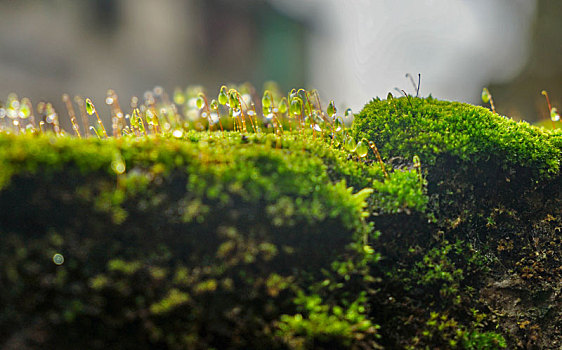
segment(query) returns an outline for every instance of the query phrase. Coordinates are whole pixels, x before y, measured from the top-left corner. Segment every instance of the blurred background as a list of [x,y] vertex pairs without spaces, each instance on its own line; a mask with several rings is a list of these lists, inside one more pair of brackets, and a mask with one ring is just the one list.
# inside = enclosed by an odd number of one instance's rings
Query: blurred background
[[374,96],[385,96],[390,91],[397,95],[395,87],[416,95],[413,86],[404,74],[421,75],[420,95],[480,104],[480,92],[487,85],[494,98],[497,112],[514,118],[535,121],[549,117],[542,90],[549,92],[553,105],[562,109],[562,0],[230,0],[0,0],[0,100],[12,92],[35,101],[50,100],[63,116],[62,93],[89,97],[106,113],[103,102],[107,88],[113,88],[124,102],[158,85],[170,92],[177,86],[202,85],[214,96],[222,84],[252,82],[260,91],[265,81],[275,80],[285,92],[294,87],[317,88],[324,100],[334,99],[340,108],[350,107],[357,111]]

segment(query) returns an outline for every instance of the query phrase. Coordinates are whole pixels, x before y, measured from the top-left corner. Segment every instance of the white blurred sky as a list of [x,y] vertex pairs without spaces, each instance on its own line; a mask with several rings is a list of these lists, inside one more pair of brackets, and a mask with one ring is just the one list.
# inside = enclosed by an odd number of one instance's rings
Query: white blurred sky
[[307,39],[310,68],[311,86],[317,87],[323,96],[337,96],[338,101],[358,110],[374,96],[385,96],[396,87],[412,92],[414,88],[404,74],[410,73],[417,78],[418,73],[422,73],[421,96],[431,94],[437,98],[477,103],[483,86],[488,84],[504,82],[512,78],[523,68],[528,56],[532,23],[536,8],[535,0],[313,0],[271,0],[274,5],[282,11],[311,23],[312,29]]

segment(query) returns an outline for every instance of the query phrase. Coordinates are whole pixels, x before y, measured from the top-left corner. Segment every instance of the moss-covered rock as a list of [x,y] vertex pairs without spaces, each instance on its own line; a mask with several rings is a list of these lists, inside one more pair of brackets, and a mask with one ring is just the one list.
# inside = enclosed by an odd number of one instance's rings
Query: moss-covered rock
[[[381,326],[382,344],[390,347],[433,348],[486,348],[506,346],[510,348],[556,348],[562,341],[562,333],[551,324],[561,317],[558,282],[562,277],[562,247],[559,243],[562,212],[560,130],[549,131],[497,115],[483,108],[460,103],[408,96],[386,100],[376,99],[367,104],[354,121],[352,135],[358,140],[364,138],[375,143],[384,160],[390,165],[419,156],[428,186],[428,216],[434,218],[433,223],[424,228],[412,221],[397,222],[392,218],[375,218],[381,233],[377,246],[384,259],[377,266],[385,280],[371,300],[384,310],[384,315],[371,315]],[[514,300],[523,300],[524,307],[513,307]]]
[[[454,102],[409,97],[370,102],[357,116],[351,131],[276,130],[280,134],[221,132],[187,132],[180,135],[85,139],[62,136],[0,134],[0,275],[0,301],[0,348],[204,349],[209,348],[246,349],[421,348],[448,349],[555,348],[562,340],[560,303],[562,202],[560,167],[562,136],[559,130],[547,131],[496,115],[482,108]],[[345,151],[347,131],[358,141],[375,143],[384,161],[385,171],[375,154]]]
[[356,138],[366,137],[376,143],[382,156],[386,158],[400,156],[410,158],[417,154],[424,164],[431,166],[438,164],[441,158],[449,156],[457,158],[465,166],[478,166],[482,163],[494,162],[496,167],[506,172],[527,170],[532,173],[534,179],[538,180],[555,176],[559,173],[560,161],[560,148],[556,147],[558,135],[539,127],[532,126],[525,122],[516,122],[506,117],[500,116],[482,107],[456,102],[441,101],[433,98],[417,98],[408,96],[386,100],[376,99],[366,105],[354,121],[353,128]]
[[[192,133],[181,139],[157,137],[83,140],[65,137],[0,134],[0,163],[2,167],[0,198],[0,253],[3,263],[0,273],[1,284],[11,286],[1,291],[0,344],[34,344],[39,347],[137,348],[284,348],[374,345],[376,326],[366,318],[365,302],[360,290],[346,289],[339,280],[366,273],[365,262],[378,260],[370,245],[376,234],[366,220],[365,201],[380,203],[381,211],[423,210],[427,199],[411,171],[397,171],[385,182],[380,168],[358,162],[320,140],[302,139],[302,135],[287,136]],[[408,195],[389,201],[398,183],[412,187]],[[65,257],[62,266],[53,262],[55,253]],[[329,298],[340,289],[348,290],[339,299]],[[306,300],[315,300],[313,309]]]

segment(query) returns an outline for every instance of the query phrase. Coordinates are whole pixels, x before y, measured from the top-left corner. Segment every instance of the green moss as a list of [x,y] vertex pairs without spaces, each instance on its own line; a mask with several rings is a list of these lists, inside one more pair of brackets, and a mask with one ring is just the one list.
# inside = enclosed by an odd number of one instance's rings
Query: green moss
[[433,98],[402,97],[388,100],[376,99],[367,104],[361,112],[357,115],[353,125],[354,136],[358,139],[364,137],[376,143],[383,158],[401,156],[410,159],[415,155],[419,156],[423,165],[431,166],[436,164],[438,159],[448,155],[456,157],[466,164],[477,165],[482,162],[497,162],[497,167],[503,170],[526,168],[530,170],[536,179],[552,177],[559,173],[560,161],[560,152],[559,137],[542,128],[532,126],[524,122],[517,122],[493,113],[484,108],[457,102],[440,101]]
[[[552,248],[560,223],[559,168],[562,140],[560,130],[547,131],[503,118],[482,108],[459,103],[409,97],[369,103],[356,119],[351,132],[356,140],[374,140],[390,171],[387,177],[372,153],[366,159],[341,147],[345,133],[294,131],[282,135],[229,132],[182,132],[182,137],[160,136],[84,139],[46,135],[0,134],[0,257],[0,282],[11,287],[0,290],[0,326],[0,345],[24,334],[46,334],[40,346],[122,349],[227,348],[315,349],[330,348],[501,348],[515,344],[483,298],[484,280],[499,278],[503,265],[520,264],[509,273],[520,273],[522,278],[535,278],[544,265],[556,282],[559,252]],[[65,258],[59,266],[52,260],[56,253]],[[421,169],[415,164],[414,156],[421,158]],[[533,254],[541,246],[545,253]]]
[[[372,212],[423,211],[427,200],[414,173],[407,170],[393,172],[386,181],[379,166],[362,162],[324,140],[296,133],[281,138],[270,134],[241,135],[235,132],[213,134],[190,132],[181,139],[158,137],[107,139],[80,139],[47,135],[22,135],[0,134],[0,163],[1,167],[0,202],[11,204],[0,212],[0,257],[7,262],[0,270],[0,279],[9,279],[14,287],[0,292],[1,305],[13,305],[0,315],[0,327],[7,330],[2,337],[25,328],[32,318],[42,320],[40,331],[48,335],[43,346],[70,344],[92,347],[98,343],[111,348],[122,348],[123,343],[171,348],[244,347],[299,347],[292,341],[303,335],[299,327],[304,326],[306,343],[346,347],[356,343],[374,344],[375,328],[357,309],[367,301],[352,290],[339,299],[328,298],[331,286],[346,290],[340,280],[368,273],[367,262],[378,260],[371,245],[375,235],[366,219]],[[301,310],[296,298],[304,294],[325,299],[320,309]],[[64,264],[57,266],[51,261],[55,252],[64,255]],[[293,322],[301,311],[306,313],[306,324],[298,325]],[[334,283],[311,288],[327,278]],[[322,330],[324,323],[338,320],[331,328]],[[404,194],[398,190],[403,186],[408,189]]]

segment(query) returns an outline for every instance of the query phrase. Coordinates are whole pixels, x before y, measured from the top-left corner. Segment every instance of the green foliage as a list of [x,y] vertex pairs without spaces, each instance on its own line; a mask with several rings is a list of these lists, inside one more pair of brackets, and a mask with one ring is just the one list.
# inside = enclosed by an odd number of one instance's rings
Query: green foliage
[[334,348],[336,343],[342,348],[351,349],[356,341],[364,339],[366,335],[375,335],[379,326],[372,324],[367,317],[365,308],[366,300],[365,293],[361,293],[358,299],[345,307],[337,306],[332,307],[322,303],[322,298],[317,295],[307,295],[300,293],[295,300],[299,313],[292,315],[282,315],[278,327],[278,336],[293,349],[311,349]]
[[446,314],[440,314],[436,312],[431,312],[430,316],[425,325],[424,329],[419,337],[414,338],[413,345],[405,347],[408,349],[422,348],[422,344],[431,344],[441,346],[447,349],[487,350],[495,350],[502,349],[507,347],[504,337],[499,334],[492,332],[483,332],[479,330],[469,331],[462,325],[458,323],[455,319],[450,317]]
[[[551,280],[558,281],[557,229],[561,225],[559,164],[562,145],[561,130],[547,131],[503,118],[485,109],[458,103],[410,97],[371,101],[358,116],[351,131],[346,129],[333,102],[322,112],[316,91],[293,90],[284,98],[273,85],[261,99],[264,116],[257,116],[248,87],[221,87],[217,100],[208,99],[200,87],[174,92],[174,100],[184,111],[185,119],[157,93],[133,111],[130,123],[113,127],[115,138],[71,138],[51,124],[51,131],[5,127],[0,134],[0,284],[9,287],[0,289],[0,346],[26,341],[29,348],[188,349],[226,348],[233,349],[362,349],[367,348],[498,349],[517,344],[485,300],[484,282],[502,275],[502,263],[519,263],[508,273],[531,279],[548,268]],[[232,118],[221,116],[229,108]]]
[[[7,262],[0,270],[0,280],[9,282],[11,288],[0,291],[0,305],[11,305],[1,313],[0,326],[4,331],[0,343],[22,330],[47,334],[40,346],[126,348],[125,343],[135,347],[194,348],[222,347],[239,348],[277,348],[281,344],[272,329],[301,312],[294,300],[314,282],[336,272],[321,272],[335,260],[352,261],[365,255],[361,248],[372,230],[365,220],[368,215],[366,200],[375,195],[367,186],[375,179],[363,178],[363,174],[378,176],[379,171],[345,158],[341,150],[331,150],[320,141],[279,138],[273,135],[208,134],[191,132],[182,139],[159,137],[108,139],[75,139],[50,135],[0,135],[0,161],[3,170],[0,203],[11,203],[0,215],[0,257]],[[372,324],[365,328],[365,320],[356,314],[357,304],[339,305],[345,316],[333,315],[334,306],[308,313],[309,326],[314,328],[338,316],[342,324],[329,332],[306,333],[307,342],[323,341],[328,336],[337,344],[347,345],[373,337]],[[56,266],[52,257],[60,252],[65,262]],[[346,186],[346,178],[358,186],[358,191]],[[324,147],[317,156],[313,150]]]
[[554,146],[550,132],[523,122],[517,122],[493,113],[484,108],[456,102],[440,101],[430,97],[426,98],[405,97],[386,100],[376,99],[367,104],[363,110],[357,115],[353,125],[353,133],[356,138],[365,137],[379,145],[380,154],[385,158],[400,156],[410,159],[415,155],[419,156],[424,164],[435,165],[438,158],[449,155],[459,158],[462,162],[476,166],[481,162],[491,161],[496,162],[498,167],[506,171],[513,168],[527,168],[532,171],[536,179],[553,176],[559,173],[560,159],[560,149]]
[[420,186],[418,175],[416,171],[395,171],[390,178],[383,181],[375,181],[372,186],[374,190],[378,192],[378,196],[375,200],[374,206],[382,211],[382,213],[392,214],[406,211],[415,210],[421,212],[425,212],[428,199],[424,192],[424,187]]

